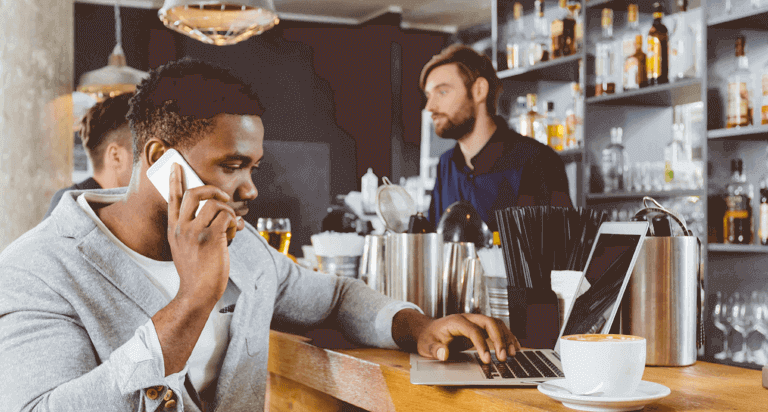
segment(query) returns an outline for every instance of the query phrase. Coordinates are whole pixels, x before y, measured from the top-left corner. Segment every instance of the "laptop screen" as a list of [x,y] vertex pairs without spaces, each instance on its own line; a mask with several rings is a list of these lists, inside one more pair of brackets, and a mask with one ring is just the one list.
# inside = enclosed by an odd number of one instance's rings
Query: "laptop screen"
[[589,334],[600,333],[612,315],[614,306],[619,304],[621,290],[625,277],[629,276],[628,272],[636,249],[639,245],[641,236],[637,235],[600,233],[588,266],[585,271],[584,277],[590,284],[590,288],[574,302],[562,336],[576,334]]

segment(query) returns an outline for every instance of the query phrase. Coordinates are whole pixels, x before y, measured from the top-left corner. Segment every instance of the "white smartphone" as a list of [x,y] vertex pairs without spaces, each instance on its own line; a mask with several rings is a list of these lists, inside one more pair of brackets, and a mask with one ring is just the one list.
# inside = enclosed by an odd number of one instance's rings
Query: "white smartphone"
[[[149,179],[167,202],[169,199],[169,183],[171,168],[174,163],[178,163],[182,167],[184,176],[184,187],[187,190],[205,185],[177,150],[173,149],[169,149],[148,169],[147,174]],[[197,215],[207,200],[204,200],[200,202],[195,214]]]

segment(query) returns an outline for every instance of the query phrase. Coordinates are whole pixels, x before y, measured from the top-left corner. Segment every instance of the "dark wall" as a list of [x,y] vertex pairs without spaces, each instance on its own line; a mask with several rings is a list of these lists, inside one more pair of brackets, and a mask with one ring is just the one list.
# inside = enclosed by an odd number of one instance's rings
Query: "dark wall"
[[[328,143],[330,150],[330,198],[359,189],[359,179],[370,166],[378,176],[400,177],[418,174],[418,148],[421,126],[420,113],[425,101],[418,87],[418,76],[423,65],[447,44],[450,36],[440,33],[402,30],[399,26],[399,15],[389,14],[360,26],[345,26],[282,21],[275,29],[232,46],[210,46],[164,28],[155,10],[123,7],[121,11],[123,47],[129,65],[140,70],[149,70],[169,61],[189,56],[230,67],[252,85],[267,109],[263,118],[267,140]],[[103,67],[114,45],[114,12],[111,6],[75,3],[75,85],[84,72]]]

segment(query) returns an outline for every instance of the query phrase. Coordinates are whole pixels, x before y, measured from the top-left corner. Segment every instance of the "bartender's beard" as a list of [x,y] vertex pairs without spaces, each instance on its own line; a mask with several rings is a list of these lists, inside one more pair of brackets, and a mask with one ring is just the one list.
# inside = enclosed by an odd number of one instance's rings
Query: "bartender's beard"
[[467,100],[460,108],[454,116],[449,117],[448,115],[438,113],[438,116],[441,116],[446,120],[438,126],[436,123],[435,132],[439,137],[458,141],[470,133],[474,128],[476,121],[476,114],[470,100]]

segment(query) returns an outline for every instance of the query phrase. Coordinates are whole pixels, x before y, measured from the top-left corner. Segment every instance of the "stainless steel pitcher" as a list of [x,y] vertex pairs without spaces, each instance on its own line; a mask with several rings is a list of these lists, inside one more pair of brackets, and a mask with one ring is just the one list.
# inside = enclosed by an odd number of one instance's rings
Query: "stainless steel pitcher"
[[386,251],[387,261],[385,294],[395,299],[411,302],[420,307],[427,316],[434,317],[439,317],[441,290],[441,272],[443,245],[442,235],[435,233],[418,234],[396,233],[388,233],[387,238]]
[[471,242],[446,242],[443,247],[443,257],[442,282],[440,296],[441,310],[438,316],[443,316],[460,313],[464,313],[462,294],[464,291],[467,273],[467,266],[465,263],[466,259],[476,258],[476,253],[475,244]]

